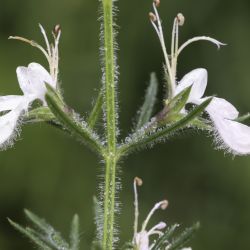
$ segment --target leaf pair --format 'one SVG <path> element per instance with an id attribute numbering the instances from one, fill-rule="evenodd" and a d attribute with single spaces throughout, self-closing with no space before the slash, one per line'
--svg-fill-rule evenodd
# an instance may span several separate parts
<path id="1" fill-rule="evenodd" d="M 27 218 L 31 223 L 33 227 L 24 227 L 16 223 L 9 219 L 10 224 L 18 231 L 33 242 L 39 249 L 46 250 L 79 250 L 80 237 L 79 230 L 79 219 L 78 215 L 75 215 L 72 220 L 70 236 L 70 241 L 69 243 L 64 240 L 59 232 L 58 232 L 50 225 L 44 220 L 40 218 L 28 210 L 24 210 L 25 214 Z"/>

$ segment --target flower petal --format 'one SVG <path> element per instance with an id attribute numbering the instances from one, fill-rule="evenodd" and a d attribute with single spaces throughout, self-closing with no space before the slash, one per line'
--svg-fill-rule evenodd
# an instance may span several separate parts
<path id="1" fill-rule="evenodd" d="M 23 100 L 23 96 L 11 95 L 7 95 L 9 96 L 0 96 L 0 112 L 5 111 L 11 110 L 16 108 Z"/>
<path id="2" fill-rule="evenodd" d="M 19 105 L 18 108 L 15 109 L 4 115 L 0 117 L 0 147 L 3 147 L 13 139 L 14 136 L 15 138 L 15 131 L 17 126 L 18 120 L 20 117 L 23 111 L 23 110 Z"/>
<path id="3" fill-rule="evenodd" d="M 241 155 L 250 154 L 250 127 L 241 123 L 232 120 L 237 118 L 239 113 L 235 107 L 230 103 L 224 99 L 214 97 L 209 105 L 206 110 L 208 113 L 211 119 L 214 124 L 216 131 L 217 138 L 221 148 L 225 148 L 236 155 Z"/>
<path id="4" fill-rule="evenodd" d="M 18 67 L 17 70 L 17 75 L 20 87 L 25 95 L 28 95 L 34 98 L 33 99 L 39 99 L 43 101 L 44 101 L 44 97 L 46 92 L 45 82 L 51 84 L 54 88 L 54 84 L 52 79 L 48 72 L 40 65 L 36 63 L 32 63 L 27 67 Z"/>
<path id="5" fill-rule="evenodd" d="M 193 85 L 187 103 L 194 102 L 192 103 L 196 103 L 203 95 L 205 91 L 207 84 L 207 73 L 206 69 L 200 68 L 193 70 L 184 76 L 180 82 L 177 86 L 175 91 L 175 95 L 179 94 L 181 91 L 190 86 Z"/>
<path id="6" fill-rule="evenodd" d="M 214 124 L 217 131 L 218 138 L 221 145 L 220 147 L 228 149 L 230 153 L 231 152 L 236 155 L 243 155 L 250 154 L 250 127 L 246 125 L 242 124 L 238 122 L 226 119 L 212 119 L 214 123 Z"/>
<path id="7" fill-rule="evenodd" d="M 43 80 L 45 82 L 49 84 L 53 87 L 55 88 L 56 87 L 56 83 L 53 81 L 51 76 L 48 72 L 44 67 L 37 63 L 33 63 L 35 62 L 28 64 L 28 68 L 36 74 L 40 76 L 38 77 Z"/>
<path id="8" fill-rule="evenodd" d="M 206 109 L 206 110 L 210 115 L 212 117 L 219 116 L 222 118 L 230 119 L 233 120 L 237 118 L 239 114 L 239 113 L 237 110 L 231 103 L 224 99 L 220 98 L 214 97 L 211 102 Z M 203 101 L 204 99 L 204 98 L 200 100 Z"/>

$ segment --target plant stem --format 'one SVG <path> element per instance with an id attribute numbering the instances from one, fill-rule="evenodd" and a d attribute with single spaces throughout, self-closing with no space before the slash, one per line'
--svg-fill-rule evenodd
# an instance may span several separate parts
<path id="1" fill-rule="evenodd" d="M 104 89 L 106 126 L 107 151 L 104 157 L 106 165 L 105 170 L 105 179 L 104 202 L 104 213 L 102 246 L 103 250 L 109 250 L 113 249 L 114 222 L 115 206 L 116 178 L 116 112 L 115 101 L 116 97 L 115 90 L 115 67 L 114 44 L 113 17 L 113 0 L 102 0 L 103 8 L 103 16 L 104 22 L 103 26 L 104 30 L 104 61 L 105 65 L 104 72 L 105 76 L 104 81 Z"/>

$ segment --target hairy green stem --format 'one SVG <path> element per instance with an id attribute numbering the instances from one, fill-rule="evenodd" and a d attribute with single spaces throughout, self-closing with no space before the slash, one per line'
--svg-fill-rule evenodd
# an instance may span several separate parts
<path id="1" fill-rule="evenodd" d="M 115 69 L 114 42 L 113 19 L 113 0 L 102 0 L 103 8 L 103 16 L 104 24 L 103 22 L 104 42 L 104 62 L 105 66 L 104 71 L 105 76 L 104 81 L 104 88 L 106 127 L 107 150 L 105 156 L 105 179 L 104 202 L 104 216 L 103 227 L 102 248 L 105 250 L 109 250 L 113 249 L 114 233 L 114 224 L 115 204 L 116 182 L 116 116 L 115 97 L 116 99 L 115 88 Z"/>

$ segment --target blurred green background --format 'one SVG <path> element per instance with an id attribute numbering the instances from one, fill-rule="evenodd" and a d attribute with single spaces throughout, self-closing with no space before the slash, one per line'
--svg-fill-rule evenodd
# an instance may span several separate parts
<path id="1" fill-rule="evenodd" d="M 179 222 L 183 226 L 187 226 L 198 220 L 202 223 L 201 229 L 192 243 L 193 249 L 214 250 L 250 249 L 250 157 L 233 157 L 213 149 L 212 139 L 200 133 L 180 135 L 177 140 L 171 140 L 148 151 L 140 152 L 125 160 L 121 165 L 122 189 L 120 199 L 122 206 L 118 220 L 120 225 L 121 242 L 132 238 L 133 208 L 132 180 L 135 176 L 139 176 L 145 181 L 140 190 L 141 219 L 145 216 L 154 203 L 164 198 L 169 199 L 170 205 L 166 211 L 157 213 L 151 223 L 163 220 L 169 223 Z M 88 249 L 94 234 L 92 198 L 97 192 L 96 186 L 103 171 L 99 160 L 85 148 L 59 131 L 44 124 L 23 126 L 21 135 L 13 148 L 0 153 L 0 250 L 33 249 L 29 242 L 11 228 L 6 219 L 7 217 L 24 224 L 23 208 L 28 208 L 45 218 L 67 237 L 71 217 L 76 213 L 80 215 L 82 227 L 82 249 Z M 15 41 L 7 41 L 8 35 L 22 35 L 38 41 L 42 40 L 37 23 L 43 24 L 49 31 L 57 23 L 61 24 L 63 32 L 60 49 L 61 56 L 60 67 L 60 76 L 66 100 L 76 110 L 85 116 L 90 109 L 100 84 L 99 41 L 98 0 L 22 0 L 0 0 L 0 79 L 0 95 L 21 93 L 16 79 L 15 68 L 20 65 L 26 65 L 32 61 L 46 63 L 37 50 Z M 216 94 L 229 100 L 243 113 L 250 111 L 249 95 L 250 91 L 249 68 L 250 48 L 250 0 L 229 1 L 225 0 L 163 0 L 160 9 L 166 37 L 169 42 L 173 18 L 177 12 L 182 12 L 186 18 L 185 26 L 181 28 L 181 42 L 196 35 L 209 35 L 229 44 L 218 52 L 214 46 L 206 43 L 196 44 L 186 50 L 180 57 L 178 74 L 180 78 L 189 71 L 197 67 L 206 67 L 209 72 L 209 82 L 207 94 Z M 118 16 L 119 32 L 118 41 L 119 45 L 118 60 L 120 67 L 119 94 L 121 139 L 129 132 L 138 107 L 142 102 L 150 72 L 156 71 L 159 79 L 163 79 L 162 68 L 163 59 L 158 40 L 148 20 L 148 13 L 151 9 L 151 0 L 136 1 L 132 0 L 119 0 L 117 4 L 120 10 Z M 160 92 L 158 104 L 159 110 L 163 93 Z"/>

